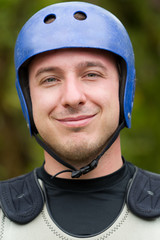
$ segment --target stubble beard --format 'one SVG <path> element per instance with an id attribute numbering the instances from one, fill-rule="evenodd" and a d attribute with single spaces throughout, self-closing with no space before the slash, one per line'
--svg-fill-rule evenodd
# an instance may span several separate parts
<path id="1" fill-rule="evenodd" d="M 107 145 L 108 141 L 112 136 L 118 125 L 118 119 L 116 124 L 112 125 L 109 124 L 109 125 L 101 130 L 97 135 L 93 135 L 89 140 L 89 136 L 85 136 L 81 135 L 81 133 L 83 134 L 82 128 L 72 129 L 73 133 L 70 138 L 68 136 L 66 139 L 61 137 L 59 139 L 53 134 L 46 135 L 45 131 L 41 132 L 40 134 L 43 139 L 47 144 L 50 143 L 49 145 L 57 156 L 61 158 L 64 161 L 68 163 L 78 169 L 87 165 L 92 161 L 97 158 L 97 157 L 104 149 Z"/>
<path id="2" fill-rule="evenodd" d="M 57 144 L 53 144 L 51 147 L 53 150 L 61 159 L 70 164 L 76 168 L 80 168 L 84 166 L 89 164 L 92 160 L 96 159 L 96 158 L 103 150 L 106 145 L 108 140 L 101 138 L 102 139 L 98 141 L 100 142 L 94 141 L 89 143 L 88 141 L 75 142 L 72 140 L 66 143 Z"/>

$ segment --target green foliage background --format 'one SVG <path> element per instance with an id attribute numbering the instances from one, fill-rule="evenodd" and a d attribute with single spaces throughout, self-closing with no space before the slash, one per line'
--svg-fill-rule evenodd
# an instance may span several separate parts
<path id="1" fill-rule="evenodd" d="M 122 152 L 126 159 L 143 168 L 160 173 L 160 162 L 159 158 L 160 154 L 160 108 L 159 110 L 160 102 L 160 0 L 155 0 L 87 0 L 91 3 L 94 3 L 107 9 L 117 16 L 125 26 L 129 34 L 132 41 L 135 53 L 137 78 L 135 101 L 132 119 L 132 129 L 124 129 L 121 134 Z M 14 54 L 14 46 L 18 33 L 25 22 L 37 11 L 47 5 L 60 2 L 61 1 L 47 0 L 0 0 L 0 93 L 0 179 L 6 179 L 29 171 L 35 167 L 40 166 L 43 162 L 43 151 L 30 136 L 24 120 L 22 114 L 15 87 Z"/>

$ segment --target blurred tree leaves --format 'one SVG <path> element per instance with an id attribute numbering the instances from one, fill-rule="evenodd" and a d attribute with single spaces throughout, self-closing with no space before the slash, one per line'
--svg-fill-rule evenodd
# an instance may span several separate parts
<path id="1" fill-rule="evenodd" d="M 137 79 L 135 101 L 132 119 L 132 128 L 123 130 L 121 134 L 122 142 L 122 152 L 126 159 L 136 164 L 141 167 L 160 173 L 160 149 L 159 145 L 160 141 L 160 126 L 159 122 L 160 116 L 160 66 L 160 0 L 107 0 L 88 0 L 88 2 L 96 4 L 109 10 L 119 18 L 125 26 L 130 36 L 135 52 Z M 18 33 L 25 22 L 37 11 L 47 5 L 60 2 L 52 0 L 26 0 L 0 0 L 0 28 L 1 32 L 0 41 L 0 133 L 0 180 L 22 174 L 42 164 L 43 160 L 43 151 L 30 136 L 24 120 L 22 114 L 15 88 L 14 53 L 14 46 Z"/>

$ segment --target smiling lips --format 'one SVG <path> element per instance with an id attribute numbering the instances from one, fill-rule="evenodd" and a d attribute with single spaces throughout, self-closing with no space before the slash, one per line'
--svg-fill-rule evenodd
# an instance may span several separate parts
<path id="1" fill-rule="evenodd" d="M 85 115 L 74 117 L 70 117 L 61 119 L 57 119 L 57 121 L 58 121 L 67 127 L 81 127 L 85 126 L 92 121 L 92 120 L 96 114 L 92 114 L 94 115 Z"/>

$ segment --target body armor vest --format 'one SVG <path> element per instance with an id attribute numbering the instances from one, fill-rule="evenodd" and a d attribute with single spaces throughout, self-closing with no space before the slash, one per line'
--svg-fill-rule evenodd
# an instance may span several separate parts
<path id="1" fill-rule="evenodd" d="M 74 236 L 71 234 L 64 231 L 61 227 L 56 224 L 50 215 L 50 213 L 43 189 L 43 183 L 38 180 L 34 171 L 26 175 L 6 181 L 2 181 L 0 184 L 0 201 L 1 205 L 0 214 L 0 240 L 45 240 L 43 239 L 52 240 L 75 240 L 82 239 L 82 236 Z M 160 240 L 160 175 L 148 172 L 137 168 L 133 178 L 130 183 L 126 196 L 126 200 L 120 214 L 110 226 L 102 232 L 93 236 L 83 237 L 84 240 L 103 240 L 107 239 L 112 240 L 149 240 Z"/>

